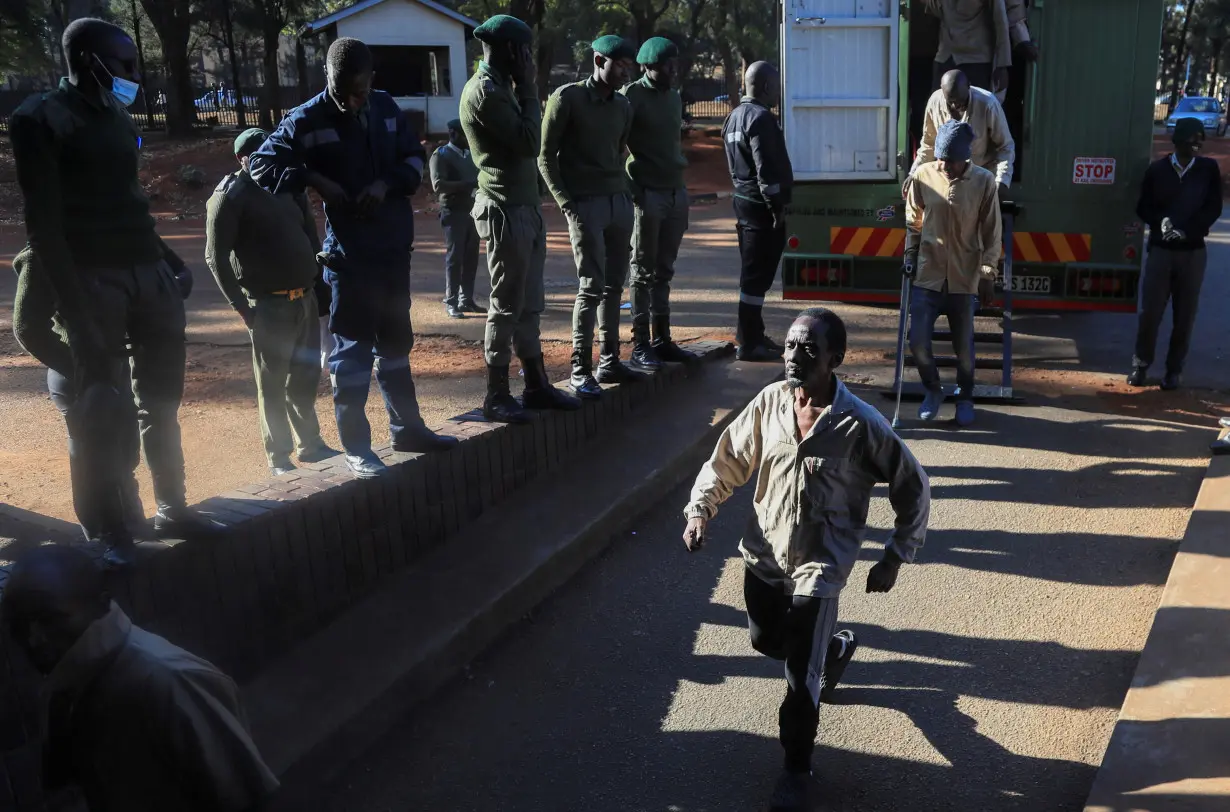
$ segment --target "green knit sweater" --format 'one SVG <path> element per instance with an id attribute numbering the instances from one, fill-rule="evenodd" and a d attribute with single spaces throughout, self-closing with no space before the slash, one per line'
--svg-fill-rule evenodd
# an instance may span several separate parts
<path id="1" fill-rule="evenodd" d="M 660 89 L 655 87 L 646 76 L 626 86 L 620 91 L 631 103 L 633 114 L 632 126 L 628 140 L 629 157 L 626 166 L 628 177 L 641 188 L 671 190 L 684 187 L 684 170 L 688 164 L 682 149 L 682 104 L 679 92 L 670 88 Z"/>
<path id="2" fill-rule="evenodd" d="M 472 158 L 479 171 L 479 191 L 498 204 L 539 206 L 541 202 L 536 161 L 540 151 L 541 129 L 541 113 L 536 86 L 532 83 L 519 84 L 514 89 L 511 81 L 484 62 L 480 62 L 479 68 L 466 84 L 460 100 L 460 119 L 469 144 Z"/>

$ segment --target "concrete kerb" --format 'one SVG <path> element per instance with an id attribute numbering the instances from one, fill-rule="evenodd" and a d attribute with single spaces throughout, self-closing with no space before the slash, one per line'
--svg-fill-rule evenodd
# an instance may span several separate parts
<path id="1" fill-rule="evenodd" d="M 1230 587 L 1230 456 L 1213 457 L 1201 487 L 1134 676 L 1085 807 L 1085 812 L 1219 812 L 1230 808 Z"/>
<path id="2" fill-rule="evenodd" d="M 657 502 L 662 494 L 695 474 L 724 427 L 766 385 L 781 374 L 778 366 L 733 363 L 708 367 L 700 386 L 684 388 L 665 399 L 651 419 L 613 431 L 580 458 L 526 487 L 523 498 L 476 521 L 451 543 L 382 586 L 377 593 L 274 663 L 242 688 L 257 744 L 285 785 L 279 808 L 302 808 L 317 787 L 367 750 L 407 711 L 442 685 L 578 571 Z"/>

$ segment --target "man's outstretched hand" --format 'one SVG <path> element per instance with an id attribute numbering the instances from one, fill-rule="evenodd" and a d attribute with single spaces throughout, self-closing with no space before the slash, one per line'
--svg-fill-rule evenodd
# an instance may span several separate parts
<path id="1" fill-rule="evenodd" d="M 886 593 L 892 590 L 896 582 L 900 566 L 900 561 L 885 559 L 874 565 L 868 575 L 866 593 Z"/>
<path id="2" fill-rule="evenodd" d="M 703 547 L 706 540 L 706 530 L 707 520 L 701 516 L 689 519 L 683 535 L 683 539 L 689 552 L 695 552 L 699 550 Z"/>

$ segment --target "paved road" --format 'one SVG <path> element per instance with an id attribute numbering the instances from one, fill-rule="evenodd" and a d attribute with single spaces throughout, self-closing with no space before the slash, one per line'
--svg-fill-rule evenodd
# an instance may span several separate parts
<path id="1" fill-rule="evenodd" d="M 977 432 L 908 429 L 909 442 L 932 475 L 935 502 L 931 532 L 919 566 L 907 568 L 891 596 L 867 596 L 860 588 L 875 552 L 866 550 L 845 595 L 840 616 L 864 641 L 835 706 L 825 706 L 816 763 L 828 791 L 827 810 L 926 812 L 1080 810 L 1127 686 L 1203 470 L 1207 431 L 1050 408 L 987 410 Z M 735 544 L 748 517 L 750 492 L 741 490 L 713 524 L 713 542 L 703 554 L 689 556 L 679 540 L 686 489 L 671 492 L 639 525 L 442 693 L 405 718 L 334 786 L 325 807 L 331 812 L 381 812 L 385 810 L 661 812 L 743 812 L 763 808 L 781 758 L 775 736 L 776 708 L 784 689 L 779 666 L 755 654 L 747 643 Z M 892 525 L 882 492 L 872 507 L 873 538 Z"/>

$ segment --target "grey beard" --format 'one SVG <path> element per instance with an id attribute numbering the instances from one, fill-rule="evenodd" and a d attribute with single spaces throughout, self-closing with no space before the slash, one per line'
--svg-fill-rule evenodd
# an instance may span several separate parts
<path id="1" fill-rule="evenodd" d="M 792 391 L 802 388 L 804 385 L 804 381 L 797 378 L 786 378 L 785 383 Z"/>

